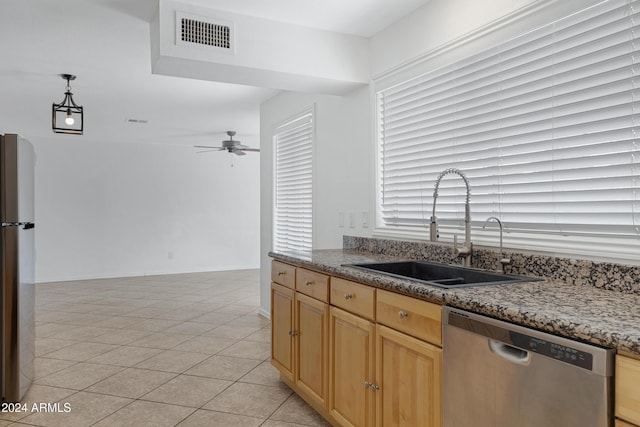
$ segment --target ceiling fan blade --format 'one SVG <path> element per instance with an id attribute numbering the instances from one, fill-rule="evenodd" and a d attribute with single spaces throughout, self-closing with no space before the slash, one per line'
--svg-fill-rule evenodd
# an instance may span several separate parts
<path id="1" fill-rule="evenodd" d="M 254 148 L 243 148 L 243 151 L 260 152 L 260 149 Z"/>
<path id="2" fill-rule="evenodd" d="M 214 149 L 223 150 L 226 148 L 222 147 L 204 146 L 199 145 L 195 145 L 194 148 L 199 148 Z"/>
<path id="3" fill-rule="evenodd" d="M 243 156 L 247 154 L 243 151 L 245 150 L 233 149 L 232 152 L 237 155 L 239 156 Z"/>
<path id="4" fill-rule="evenodd" d="M 216 148 L 212 149 L 207 149 L 197 150 L 196 153 L 203 153 L 215 151 L 221 151 L 220 149 Z"/>

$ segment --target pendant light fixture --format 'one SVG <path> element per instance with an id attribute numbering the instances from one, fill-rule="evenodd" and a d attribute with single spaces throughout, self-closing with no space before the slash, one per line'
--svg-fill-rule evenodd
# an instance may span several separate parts
<path id="1" fill-rule="evenodd" d="M 83 107 L 76 104 L 73 99 L 73 95 L 71 91 L 70 81 L 76 79 L 76 75 L 66 74 L 59 75 L 67 82 L 64 100 L 58 104 L 54 103 L 52 109 L 52 128 L 55 133 L 61 133 L 83 135 Z"/>

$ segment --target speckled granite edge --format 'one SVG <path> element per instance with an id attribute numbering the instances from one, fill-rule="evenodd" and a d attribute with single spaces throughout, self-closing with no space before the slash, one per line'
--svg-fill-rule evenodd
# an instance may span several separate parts
<path id="1" fill-rule="evenodd" d="M 443 289 L 411 281 L 358 270 L 343 265 L 353 263 L 390 261 L 408 259 L 401 254 L 377 254 L 360 251 L 335 249 L 337 250 L 317 250 L 307 253 L 268 253 L 275 259 L 352 280 L 437 303 L 446 304 L 517 324 L 577 340 L 633 353 L 640 355 L 640 296 L 625 293 L 551 280 L 507 285 L 484 286 L 458 289 Z"/>
<path id="2" fill-rule="evenodd" d="M 601 289 L 640 295 L 640 267 L 604 262 L 598 262 L 540 255 L 520 253 L 510 250 L 505 252 L 505 256 L 513 261 L 507 268 L 507 273 L 540 277 L 565 283 L 583 286 L 591 286 Z M 343 249 L 376 254 L 402 256 L 408 259 L 417 259 L 448 263 L 458 262 L 455 256 L 451 245 L 444 243 L 416 242 L 347 236 L 343 236 Z M 474 249 L 473 267 L 485 269 L 495 269 L 498 262 L 498 251 L 483 249 Z"/>

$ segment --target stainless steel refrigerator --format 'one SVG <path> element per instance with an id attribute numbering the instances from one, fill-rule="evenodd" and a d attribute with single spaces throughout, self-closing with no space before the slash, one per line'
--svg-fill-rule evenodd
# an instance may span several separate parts
<path id="1" fill-rule="evenodd" d="M 16 134 L 7 134 L 0 137 L 0 218 L 2 223 L 0 245 L 0 303 L 2 308 L 0 333 L 2 362 L 0 384 L 2 388 L 2 400 L 8 402 L 17 402 L 24 396 L 33 378 L 35 345 L 35 241 L 34 218 L 34 168 L 35 158 L 33 145 Z"/>

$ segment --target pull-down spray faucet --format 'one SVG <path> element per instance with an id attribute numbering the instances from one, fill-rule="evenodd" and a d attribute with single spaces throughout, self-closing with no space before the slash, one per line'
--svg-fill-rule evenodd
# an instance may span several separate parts
<path id="1" fill-rule="evenodd" d="M 471 266 L 472 254 L 472 244 L 470 236 L 471 232 L 470 203 L 470 187 L 468 179 L 462 171 L 456 168 L 449 168 L 440 173 L 436 180 L 433 197 L 433 207 L 430 225 L 430 241 L 438 241 L 438 236 L 436 214 L 436 204 L 440 182 L 443 177 L 449 174 L 455 174 L 461 177 L 465 183 L 466 189 L 465 214 L 465 244 L 460 248 L 458 248 L 456 236 L 454 236 L 454 247 L 457 257 L 464 257 L 464 265 L 468 267 Z"/>

